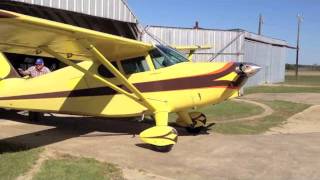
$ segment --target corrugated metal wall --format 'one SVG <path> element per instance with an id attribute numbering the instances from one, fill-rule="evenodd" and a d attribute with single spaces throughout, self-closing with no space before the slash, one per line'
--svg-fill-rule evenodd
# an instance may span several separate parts
<path id="1" fill-rule="evenodd" d="M 194 61 L 199 62 L 204 62 L 212 59 L 217 62 L 227 62 L 231 61 L 244 62 L 251 62 L 259 65 L 263 67 L 262 71 L 248 82 L 246 86 L 258 85 L 258 84 L 279 82 L 284 81 L 286 53 L 286 47 L 287 43 L 284 41 L 262 36 L 240 30 L 224 30 L 183 28 L 167 27 L 152 26 L 147 28 L 147 31 L 154 36 L 158 38 L 166 44 L 178 46 L 193 45 L 208 45 L 213 47 L 211 49 L 198 51 L 197 52 L 194 57 Z M 12 0 L 10 1 L 20 2 L 48 7 L 56 8 L 85 14 L 105 18 L 113 19 L 130 23 L 137 23 L 137 19 L 129 8 L 128 8 L 126 0 Z M 144 42 L 157 43 L 146 33 L 141 37 Z M 122 28 L 117 26 L 114 30 L 107 30 L 108 33 L 119 30 Z M 119 33 L 126 37 L 128 33 Z"/>
<path id="2" fill-rule="evenodd" d="M 10 0 L 12 1 L 21 2 L 31 4 L 66 10 L 85 14 L 99 17 L 112 19 L 127 22 L 133 23 L 137 23 L 137 20 L 132 11 L 128 7 L 126 0 Z"/>
<path id="3" fill-rule="evenodd" d="M 286 48 L 287 43 L 284 41 L 263 36 L 261 36 L 251 33 L 239 30 L 220 30 L 200 29 L 165 27 L 152 26 L 147 28 L 148 32 L 155 37 L 158 38 L 166 44 L 173 45 L 208 45 L 212 46 L 212 49 L 198 51 L 195 55 L 193 60 L 197 62 L 204 62 L 214 58 L 214 62 L 226 62 L 230 61 L 245 62 L 251 62 L 262 66 L 263 68 L 256 76 L 250 79 L 246 86 L 252 86 L 267 83 L 275 83 L 284 81 L 285 72 Z M 156 43 L 156 41 L 146 33 L 141 37 L 144 42 Z"/>
<path id="4" fill-rule="evenodd" d="M 245 40 L 245 53 L 244 58 L 246 62 L 251 62 L 259 65 L 263 68 L 262 69 L 257 75 L 253 77 L 248 81 L 247 86 L 252 86 L 258 84 L 284 82 L 285 72 L 286 47 L 281 47 L 273 46 L 268 44 L 264 44 L 256 42 Z"/>
<path id="5" fill-rule="evenodd" d="M 30 1 L 30 3 L 23 3 L 28 1 L 4 0 L 0 0 L 0 9 L 2 9 L 19 13 L 32 16 L 50 20 L 84 28 L 116 35 L 133 39 L 137 39 L 139 35 L 139 30 L 136 23 L 127 22 L 106 18 L 99 17 L 77 12 L 70 11 L 65 9 L 69 9 L 74 4 L 59 4 L 58 1 Z M 100 4 L 97 6 L 103 5 L 105 9 L 113 9 L 114 6 L 110 6 L 106 3 L 107 1 L 102 1 L 105 2 Z M 60 9 L 48 7 L 47 6 L 57 7 L 61 7 Z M 102 12 L 97 11 L 98 14 Z M 44 4 L 40 5 L 37 4 Z"/>
<path id="6" fill-rule="evenodd" d="M 239 53 L 243 47 L 243 41 L 244 33 L 240 31 L 231 31 L 215 30 L 193 29 L 182 28 L 166 27 L 159 27 L 153 26 L 147 28 L 147 31 L 167 44 L 176 46 L 183 45 L 207 45 L 212 46 L 212 49 L 204 50 L 197 51 L 193 59 L 194 61 L 199 62 L 204 62 L 211 58 L 216 56 L 215 61 L 225 62 L 232 61 L 242 61 L 243 53 Z M 146 34 L 141 37 L 143 41 L 152 43 L 156 43 L 153 38 Z"/>
<path id="7" fill-rule="evenodd" d="M 260 65 L 262 68 L 260 72 L 255 76 L 249 79 L 246 85 L 248 86 L 252 86 L 260 84 L 263 84 L 283 82 L 285 79 L 285 64 L 287 55 L 286 42 L 281 40 L 275 39 L 270 38 L 250 33 L 246 33 L 246 36 L 244 42 L 245 46 L 244 47 L 244 61 L 254 63 Z"/>

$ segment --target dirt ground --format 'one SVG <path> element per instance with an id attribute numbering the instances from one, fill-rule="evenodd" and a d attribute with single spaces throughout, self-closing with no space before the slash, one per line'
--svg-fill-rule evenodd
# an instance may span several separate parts
<path id="1" fill-rule="evenodd" d="M 308 104 L 313 105 L 304 111 L 297 114 L 289 118 L 286 123 L 281 126 L 270 129 L 270 131 L 265 133 L 266 135 L 275 134 L 293 134 L 316 133 L 320 133 L 320 94 L 318 93 L 262 93 L 253 94 L 243 97 L 244 99 L 257 100 L 278 100 L 291 101 L 291 102 Z"/>
<path id="2" fill-rule="evenodd" d="M 298 134 L 311 133 L 315 133 L 320 132 L 320 105 L 316 105 L 309 108 L 304 111 L 293 116 L 288 119 L 286 123 L 279 127 L 275 127 L 265 134 L 279 134 L 283 133 L 288 134 Z"/>
<path id="3" fill-rule="evenodd" d="M 63 116 L 55 117 L 46 117 L 40 123 L 34 124 L 26 123 L 24 116 L 11 112 L 0 112 L 0 140 L 27 144 L 32 147 L 45 147 L 49 150 L 81 156 L 90 157 L 120 165 L 124 170 L 125 177 L 129 179 L 298 179 L 320 179 L 320 161 L 318 157 L 320 153 L 320 143 L 316 140 L 320 139 L 320 129 L 315 129 L 311 132 L 298 130 L 287 130 L 293 128 L 295 123 L 302 124 L 319 123 L 319 94 L 279 95 L 260 94 L 255 96 L 251 95 L 244 98 L 255 99 L 280 99 L 307 103 L 315 105 L 305 111 L 290 118 L 287 124 L 283 126 L 281 130 L 272 129 L 273 135 L 224 135 L 213 133 L 204 133 L 197 136 L 193 136 L 178 128 L 179 134 L 179 139 L 173 150 L 168 153 L 160 153 L 152 151 L 149 146 L 142 144 L 137 135 L 152 124 L 138 123 L 134 121 L 112 120 L 84 117 L 67 117 Z"/>

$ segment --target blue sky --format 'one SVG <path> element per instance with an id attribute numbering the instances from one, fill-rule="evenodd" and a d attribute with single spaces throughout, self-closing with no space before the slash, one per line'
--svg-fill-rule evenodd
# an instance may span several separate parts
<path id="1" fill-rule="evenodd" d="M 258 17 L 260 12 L 264 17 L 263 35 L 285 40 L 291 45 L 296 45 L 297 22 L 296 17 L 298 13 L 303 13 L 304 19 L 301 28 L 301 64 L 320 64 L 320 0 L 128 0 L 129 5 L 143 25 L 159 25 L 168 26 L 193 27 L 195 20 L 199 21 L 202 28 L 233 29 L 239 28 L 252 32 L 257 32 L 258 26 Z M 295 63 L 295 50 L 288 50 L 288 63 Z"/>

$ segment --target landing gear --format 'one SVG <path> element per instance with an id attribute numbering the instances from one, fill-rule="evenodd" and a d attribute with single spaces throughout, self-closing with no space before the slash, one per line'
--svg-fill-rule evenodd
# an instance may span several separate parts
<path id="1" fill-rule="evenodd" d="M 152 146 L 155 151 L 164 152 L 168 152 L 172 149 L 173 145 L 177 143 L 178 135 L 177 130 L 172 127 L 168 126 L 168 112 L 159 112 L 155 113 L 156 126 L 149 128 L 144 131 L 139 135 L 142 141 L 143 141 L 148 144 L 152 145 Z"/>
<path id="2" fill-rule="evenodd" d="M 34 112 L 30 111 L 28 113 L 28 120 L 32 122 L 39 122 L 41 118 L 43 115 L 43 113 L 38 112 Z"/>
<path id="3" fill-rule="evenodd" d="M 195 134 L 199 134 L 204 127 L 205 127 L 207 120 L 206 116 L 202 113 L 198 112 L 192 112 L 194 113 L 190 113 L 190 117 L 193 123 L 191 126 L 187 127 L 186 126 L 186 130 L 190 133 Z"/>
<path id="4" fill-rule="evenodd" d="M 177 143 L 178 135 L 177 131 L 173 128 L 169 126 L 156 126 L 146 130 L 139 134 L 141 139 L 142 140 L 148 144 L 152 145 L 152 146 L 155 151 L 164 152 L 168 152 L 172 149 L 173 145 Z"/>
<path id="5" fill-rule="evenodd" d="M 185 127 L 188 132 L 192 134 L 199 134 L 204 127 L 205 127 L 207 120 L 206 116 L 203 113 L 199 112 L 193 112 L 189 113 L 185 112 L 180 112 L 178 113 L 179 117 L 177 121 L 177 124 L 182 126 Z"/>
<path id="6" fill-rule="evenodd" d="M 153 149 L 158 152 L 164 152 L 162 153 L 170 152 L 172 150 L 173 146 L 173 143 L 172 145 L 160 146 L 153 145 Z"/>

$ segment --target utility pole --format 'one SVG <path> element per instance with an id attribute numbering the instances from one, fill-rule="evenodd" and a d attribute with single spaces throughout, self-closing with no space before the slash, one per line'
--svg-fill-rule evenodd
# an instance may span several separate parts
<path id="1" fill-rule="evenodd" d="M 258 31 L 258 35 L 261 35 L 262 31 L 262 27 L 264 23 L 263 17 L 261 13 L 259 16 L 259 24 Z"/>
<path id="2" fill-rule="evenodd" d="M 295 72 L 296 80 L 298 80 L 298 73 L 299 59 L 300 43 L 300 29 L 301 23 L 303 20 L 303 16 L 299 14 L 297 16 L 298 24 L 297 39 L 296 54 L 296 65 Z"/>

